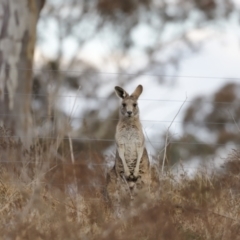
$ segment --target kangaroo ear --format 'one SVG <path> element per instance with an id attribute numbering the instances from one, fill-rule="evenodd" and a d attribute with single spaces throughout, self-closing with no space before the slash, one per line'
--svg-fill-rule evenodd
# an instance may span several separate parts
<path id="1" fill-rule="evenodd" d="M 131 95 L 132 96 L 138 99 L 138 98 L 141 94 L 143 90 L 143 89 L 142 85 L 138 85 L 138 86 L 135 90 Z"/>
<path id="2" fill-rule="evenodd" d="M 123 99 L 127 97 L 128 96 L 130 95 L 125 91 L 125 90 L 118 86 L 115 87 L 115 91 L 117 95 L 117 96 Z"/>

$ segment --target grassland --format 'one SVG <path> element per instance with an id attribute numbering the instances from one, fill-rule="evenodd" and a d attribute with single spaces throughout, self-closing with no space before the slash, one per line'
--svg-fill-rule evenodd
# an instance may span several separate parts
<path id="1" fill-rule="evenodd" d="M 148 193 L 139 196 L 132 204 L 127 198 L 122 200 L 119 209 L 115 209 L 105 198 L 105 187 L 106 165 L 104 165 L 105 157 L 98 153 L 91 150 L 87 150 L 77 154 L 73 160 L 69 154 L 63 154 L 57 151 L 54 143 L 42 143 L 38 141 L 28 150 L 24 149 L 21 143 L 13 141 L 9 138 L 1 137 L 0 146 L 0 239 L 112 239 L 160 239 L 173 240 L 184 239 L 188 240 L 223 239 L 240 239 L 240 152 L 234 151 L 230 154 L 221 172 L 213 171 L 210 175 L 204 169 L 200 169 L 194 178 L 189 178 L 184 172 L 178 178 L 171 171 L 167 171 L 163 174 L 158 174 L 154 167 L 152 171 L 152 183 Z"/>

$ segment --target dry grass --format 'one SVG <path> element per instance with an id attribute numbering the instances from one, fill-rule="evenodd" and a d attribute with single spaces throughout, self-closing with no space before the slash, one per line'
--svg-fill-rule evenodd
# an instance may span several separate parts
<path id="1" fill-rule="evenodd" d="M 190 179 L 184 173 L 179 180 L 170 172 L 162 176 L 157 175 L 155 171 L 152 171 L 152 178 L 153 182 L 149 193 L 138 197 L 132 205 L 129 200 L 122 201 L 120 207 L 124 211 L 120 218 L 115 209 L 106 201 L 105 184 L 105 167 L 101 165 L 105 158 L 98 153 L 90 151 L 80 153 L 75 159 L 74 165 L 69 154 L 60 154 L 54 151 L 55 145 L 39 143 L 34 145 L 29 151 L 23 150 L 21 144 L 10 143 L 9 138 L 2 138 L 0 145 L 0 223 L 1 239 L 118 239 L 190 239 L 212 239 L 240 239 L 240 203 L 239 199 L 240 189 L 240 153 L 236 151 L 230 155 L 222 173 L 214 173 L 210 175 L 203 171 L 199 172 L 194 178 Z"/>

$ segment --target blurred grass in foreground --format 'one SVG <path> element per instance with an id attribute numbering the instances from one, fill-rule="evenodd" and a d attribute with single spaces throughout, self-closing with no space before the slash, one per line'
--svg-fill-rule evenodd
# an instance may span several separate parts
<path id="1" fill-rule="evenodd" d="M 170 171 L 161 176 L 152 167 L 152 182 L 149 193 L 144 196 L 139 196 L 132 205 L 128 200 L 122 201 L 120 207 L 123 214 L 118 215 L 118 210 L 113 208 L 106 200 L 104 191 L 107 167 L 104 163 L 105 157 L 98 153 L 91 150 L 79 153 L 72 162 L 69 152 L 59 151 L 62 143 L 36 141 L 29 150 L 25 150 L 22 145 L 9 137 L 9 134 L 2 129 L 1 133 L 0 150 L 0 225 L 1 239 L 128 239 L 209 239 L 240 239 L 240 203 L 239 199 L 240 189 L 240 152 L 234 151 L 228 157 L 222 171 L 214 172 L 207 175 L 207 171 L 201 170 L 191 180 L 184 172 L 179 178 Z"/>

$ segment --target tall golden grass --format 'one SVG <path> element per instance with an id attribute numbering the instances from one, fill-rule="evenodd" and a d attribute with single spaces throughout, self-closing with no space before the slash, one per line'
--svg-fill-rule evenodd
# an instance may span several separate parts
<path id="1" fill-rule="evenodd" d="M 212 239 L 240 239 L 240 152 L 234 151 L 230 154 L 221 172 L 217 171 L 210 174 L 200 169 L 194 177 L 190 178 L 184 172 L 179 178 L 170 171 L 160 175 L 152 168 L 152 182 L 149 192 L 136 198 L 133 205 L 128 198 L 121 202 L 119 207 L 123 214 L 118 214 L 118 209 L 114 209 L 113 205 L 108 202 L 106 196 L 106 166 L 102 155 L 91 150 L 87 150 L 76 155 L 73 163 L 70 154 L 56 149 L 53 142 L 44 142 L 37 140 L 28 151 L 18 142 L 14 141 L 2 131 L 0 145 L 0 239 L 119 239 L 161 239 L 172 240 L 185 239 L 189 240 Z"/>

